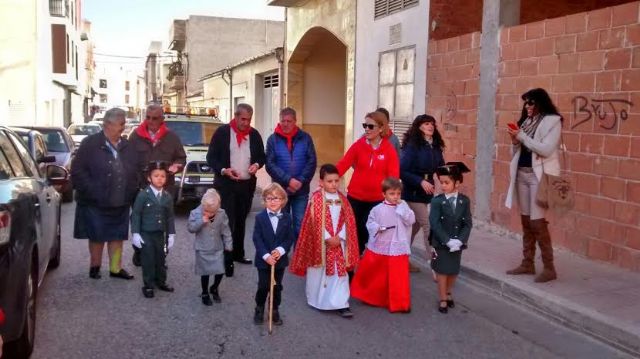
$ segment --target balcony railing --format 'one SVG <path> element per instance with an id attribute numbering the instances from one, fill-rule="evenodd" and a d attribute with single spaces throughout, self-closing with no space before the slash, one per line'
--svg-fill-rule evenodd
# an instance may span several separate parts
<path id="1" fill-rule="evenodd" d="M 67 0 L 49 0 L 49 6 L 50 14 L 51 16 L 60 17 L 67 17 L 69 13 L 69 1 Z"/>

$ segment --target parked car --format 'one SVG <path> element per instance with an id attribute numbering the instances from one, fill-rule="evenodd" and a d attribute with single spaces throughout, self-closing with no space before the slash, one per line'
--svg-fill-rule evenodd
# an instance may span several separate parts
<path id="1" fill-rule="evenodd" d="M 43 281 L 47 268 L 57 268 L 60 264 L 61 255 L 60 220 L 61 196 L 53 185 L 64 185 L 68 180 L 68 173 L 63 167 L 52 164 L 47 165 L 43 177 L 39 173 L 37 163 L 32 157 L 24 141 L 14 132 L 6 127 L 0 126 L 0 306 L 6 314 L 5 323 L 0 328 L 0 335 L 3 339 L 3 358 L 25 358 L 29 356 L 34 345 L 38 287 Z"/>
<path id="2" fill-rule="evenodd" d="M 140 124 L 136 122 L 130 122 L 132 123 L 127 123 L 125 124 L 125 128 L 123 132 L 123 136 L 127 138 L 128 138 L 131 133 L 137 129 Z"/>
<path id="3" fill-rule="evenodd" d="M 182 142 L 187 157 L 186 161 L 186 165 L 181 173 L 176 174 L 176 178 L 177 194 L 175 199 L 177 203 L 191 199 L 195 199 L 199 200 L 207 189 L 213 187 L 214 174 L 213 169 L 206 163 L 206 157 L 210 140 L 215 130 L 224 123 L 214 118 L 205 116 L 193 116 L 170 114 L 165 114 L 165 123 L 169 129 L 175 132 Z"/>
<path id="4" fill-rule="evenodd" d="M 73 140 L 76 147 L 78 147 L 83 139 L 90 135 L 100 132 L 103 128 L 99 125 L 94 123 L 88 123 L 86 124 L 74 124 L 70 125 L 67 129 L 67 133 L 70 135 Z"/>
<path id="5" fill-rule="evenodd" d="M 73 140 L 64 128 L 60 127 L 28 126 L 22 126 L 26 128 L 36 130 L 43 134 L 48 152 L 56 157 L 56 164 L 63 167 L 68 171 L 70 171 L 72 161 L 75 155 L 76 148 Z M 71 181 L 67 181 L 65 185 L 59 189 L 63 197 L 63 202 L 71 202 L 73 199 L 73 189 Z"/>
<path id="6" fill-rule="evenodd" d="M 15 127 L 10 127 L 25 143 L 32 157 L 38 165 L 42 177 L 45 173 L 47 164 L 56 162 L 55 156 L 49 154 L 46 145 L 43 135 L 39 131 Z"/>

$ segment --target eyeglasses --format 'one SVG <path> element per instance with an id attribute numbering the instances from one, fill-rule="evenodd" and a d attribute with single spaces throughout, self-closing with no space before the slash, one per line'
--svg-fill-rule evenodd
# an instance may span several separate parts
<path id="1" fill-rule="evenodd" d="M 535 101 L 531 100 L 527 100 L 523 103 L 527 106 L 535 106 L 536 102 L 535 104 Z"/>
<path id="2" fill-rule="evenodd" d="M 280 201 L 283 199 L 280 197 L 267 197 L 266 196 L 265 201 L 270 202 L 276 201 Z"/>
<path id="3" fill-rule="evenodd" d="M 378 126 L 374 124 L 370 124 L 364 123 L 362 125 L 363 129 L 367 129 L 372 130 L 376 127 Z"/>

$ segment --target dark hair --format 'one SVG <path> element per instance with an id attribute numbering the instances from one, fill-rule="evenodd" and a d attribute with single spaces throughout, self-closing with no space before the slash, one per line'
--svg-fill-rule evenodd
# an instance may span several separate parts
<path id="1" fill-rule="evenodd" d="M 376 109 L 376 112 L 379 112 L 385 115 L 388 123 L 390 120 L 390 115 L 389 111 L 385 108 L 384 107 L 380 107 Z"/>
<path id="2" fill-rule="evenodd" d="M 168 169 L 169 165 L 166 161 L 150 161 L 145 168 L 145 171 L 149 174 L 154 170 L 163 170 L 168 173 Z"/>
<path id="3" fill-rule="evenodd" d="M 439 178 L 443 176 L 445 176 L 449 177 L 455 182 L 463 183 L 463 175 L 461 172 L 457 171 L 453 171 L 449 173 L 437 173 L 438 177 Z"/>
<path id="4" fill-rule="evenodd" d="M 382 191 L 383 193 L 389 190 L 397 190 L 395 189 L 401 190 L 403 189 L 403 185 L 400 179 L 393 177 L 388 177 L 383 180 L 382 185 Z"/>
<path id="5" fill-rule="evenodd" d="M 326 175 L 333 174 L 338 174 L 339 176 L 339 172 L 336 166 L 332 164 L 324 164 L 320 167 L 319 174 L 320 179 L 324 179 Z"/>
<path id="6" fill-rule="evenodd" d="M 426 114 L 422 114 L 417 116 L 414 120 L 411 126 L 408 131 L 404 134 L 403 141 L 403 147 L 409 144 L 416 146 L 420 146 L 426 141 L 422 132 L 419 127 L 426 122 L 430 122 L 434 124 L 433 142 L 433 146 L 441 149 L 445 149 L 445 144 L 443 138 L 438 130 L 435 118 L 431 116 Z"/>
<path id="7" fill-rule="evenodd" d="M 547 92 L 541 88 L 536 88 L 528 91 L 522 94 L 521 98 L 524 102 L 530 100 L 534 102 L 537 109 L 539 113 L 543 116 L 552 114 L 560 116 L 562 122 L 563 119 L 556 108 Z M 518 125 L 521 126 L 528 116 L 527 111 L 524 103 L 523 105 L 520 120 L 518 121 Z"/>

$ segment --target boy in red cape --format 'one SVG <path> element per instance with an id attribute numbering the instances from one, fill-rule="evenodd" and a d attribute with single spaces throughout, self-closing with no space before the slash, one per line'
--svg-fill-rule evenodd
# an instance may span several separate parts
<path id="1" fill-rule="evenodd" d="M 322 310 L 337 310 L 338 315 L 350 319 L 353 315 L 349 308 L 349 298 L 350 294 L 348 272 L 353 270 L 358 263 L 359 255 L 357 236 L 354 215 L 347 199 L 338 189 L 340 179 L 338 170 L 334 165 L 326 164 L 320 167 L 320 183 L 321 189 L 317 190 L 312 194 L 303 219 L 297 245 L 290 266 L 290 270 L 294 275 L 307 276 L 306 293 L 308 304 L 313 307 Z"/>

